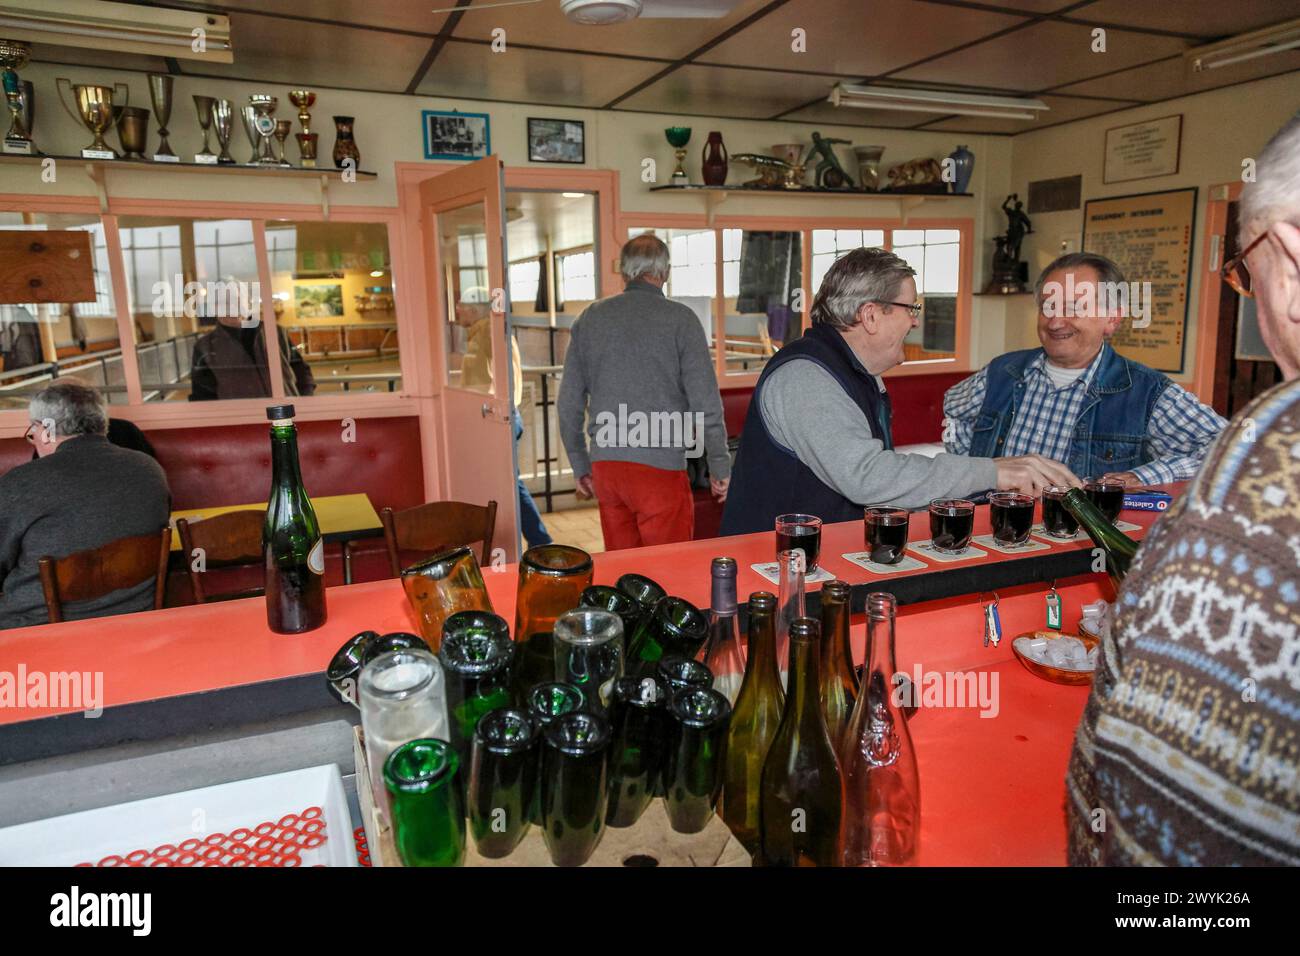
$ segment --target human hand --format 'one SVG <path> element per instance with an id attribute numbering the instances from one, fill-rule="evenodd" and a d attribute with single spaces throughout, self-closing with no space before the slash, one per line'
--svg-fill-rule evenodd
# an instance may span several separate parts
<path id="1" fill-rule="evenodd" d="M 729 478 L 720 480 L 710 478 L 710 484 L 712 493 L 716 501 L 720 503 L 725 502 L 729 486 Z"/>
<path id="2" fill-rule="evenodd" d="M 577 486 L 575 490 L 575 495 L 578 500 L 592 500 L 595 496 L 593 477 L 589 474 L 577 478 Z"/>
<path id="3" fill-rule="evenodd" d="M 1081 487 L 1082 483 L 1063 463 L 1037 455 L 1013 456 L 994 460 L 998 470 L 998 489 L 1003 490 L 1012 490 L 1038 497 L 1044 488 L 1051 486 Z"/>
<path id="4" fill-rule="evenodd" d="M 1131 472 L 1111 472 L 1103 475 L 1101 480 L 1111 482 L 1121 482 L 1126 488 L 1134 488 L 1141 484 L 1135 474 Z"/>

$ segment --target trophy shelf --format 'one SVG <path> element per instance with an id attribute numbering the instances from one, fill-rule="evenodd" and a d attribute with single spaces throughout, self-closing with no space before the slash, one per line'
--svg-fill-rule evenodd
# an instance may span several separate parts
<path id="1" fill-rule="evenodd" d="M 896 209 L 898 217 L 905 222 L 913 209 L 929 201 L 941 201 L 974 197 L 972 193 L 937 193 L 868 191 L 857 189 L 834 189 L 818 187 L 806 187 L 791 189 L 723 185 L 717 186 L 689 183 L 651 186 L 649 192 L 677 192 L 701 195 L 705 201 L 708 225 L 712 226 L 716 209 L 731 195 L 790 198 L 797 197 L 836 197 L 875 204 L 888 203 Z"/>

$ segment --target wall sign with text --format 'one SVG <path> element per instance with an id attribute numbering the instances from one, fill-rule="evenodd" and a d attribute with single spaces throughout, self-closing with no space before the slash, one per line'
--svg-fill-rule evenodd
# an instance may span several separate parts
<path id="1" fill-rule="evenodd" d="M 1141 320 L 1126 319 L 1111 341 L 1118 352 L 1159 371 L 1183 372 L 1197 189 L 1184 189 L 1086 201 L 1084 216 L 1083 250 L 1108 257 L 1119 266 L 1131 288 L 1130 316 L 1140 307 L 1150 314 Z M 1145 283 L 1150 283 L 1150 302 L 1143 302 Z"/>
<path id="2" fill-rule="evenodd" d="M 1175 174 L 1179 168 L 1182 115 L 1178 114 L 1106 130 L 1103 182 L 1108 184 Z"/>

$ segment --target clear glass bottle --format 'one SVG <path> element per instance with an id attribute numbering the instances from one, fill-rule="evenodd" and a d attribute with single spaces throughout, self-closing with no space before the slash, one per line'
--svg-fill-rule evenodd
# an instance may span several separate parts
<path id="1" fill-rule="evenodd" d="M 788 690 L 789 640 L 790 623 L 805 615 L 805 583 L 806 558 L 802 549 L 795 549 L 778 552 L 778 608 L 776 620 L 776 656 L 782 690 Z"/>
<path id="2" fill-rule="evenodd" d="M 915 861 L 920 829 L 920 789 L 916 757 L 903 709 L 894 692 L 896 600 L 892 594 L 875 591 L 867 596 L 867 664 L 852 718 L 840 754 L 845 784 L 845 815 L 844 866 L 903 865 Z"/>
<path id="3" fill-rule="evenodd" d="M 737 561 L 730 557 L 713 558 L 711 569 L 712 591 L 709 619 L 709 636 L 702 660 L 714 675 L 713 689 L 724 695 L 734 707 L 745 671 L 745 657 L 739 638 L 737 615 Z"/>
<path id="4" fill-rule="evenodd" d="M 373 800 L 383 820 L 390 820 L 387 790 L 383 774 L 384 763 L 392 752 L 409 741 L 426 738 L 450 740 L 444 674 L 438 660 L 428 651 L 412 648 L 384 653 L 367 663 L 361 670 L 359 681 L 359 704 Z"/>

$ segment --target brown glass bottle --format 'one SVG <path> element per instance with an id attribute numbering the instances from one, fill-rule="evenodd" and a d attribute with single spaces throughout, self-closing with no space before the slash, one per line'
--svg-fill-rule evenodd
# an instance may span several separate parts
<path id="1" fill-rule="evenodd" d="M 755 592 L 749 596 L 748 646 L 744 678 L 734 707 L 725 750 L 723 791 L 720 814 L 738 840 L 753 855 L 759 846 L 760 789 L 763 765 L 780 721 L 785 699 L 777 671 L 775 625 L 776 597 L 769 592 Z"/>
<path id="2" fill-rule="evenodd" d="M 844 789 L 840 765 L 825 724 L 819 696 L 820 624 L 815 620 L 804 617 L 795 619 L 790 626 L 789 687 L 781 722 L 765 761 L 762 775 L 760 809 L 760 851 L 755 864 L 771 866 L 839 866 L 842 858 Z"/>
<path id="3" fill-rule="evenodd" d="M 582 592 L 592 584 L 593 565 L 590 555 L 573 546 L 550 544 L 527 549 L 520 561 L 516 608 L 515 641 L 520 644 L 516 654 L 512 688 L 516 700 L 525 701 L 534 685 L 555 680 L 553 628 L 560 614 L 579 606 Z"/>
<path id="4" fill-rule="evenodd" d="M 838 752 L 852 713 L 858 690 L 853 666 L 849 635 L 850 617 L 850 586 L 844 581 L 837 580 L 824 584 L 820 595 L 821 607 L 821 666 L 820 699 L 823 714 L 834 750 Z"/>

